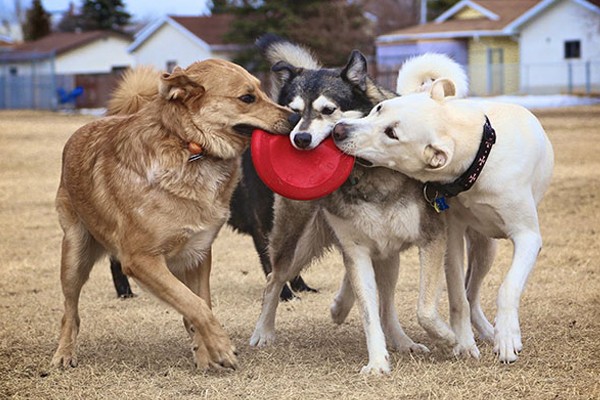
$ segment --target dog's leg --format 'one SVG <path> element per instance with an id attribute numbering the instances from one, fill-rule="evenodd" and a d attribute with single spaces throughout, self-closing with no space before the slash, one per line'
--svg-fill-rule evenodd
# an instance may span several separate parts
<path id="1" fill-rule="evenodd" d="M 112 256 L 110 258 L 110 265 L 112 277 L 115 288 L 117 292 L 118 297 L 122 298 L 126 298 L 135 297 L 132 291 L 126 275 L 122 271 L 121 263 L 116 257 Z"/>
<path id="2" fill-rule="evenodd" d="M 467 233 L 468 265 L 466 281 L 467 298 L 470 305 L 471 321 L 481 339 L 493 343 L 494 339 L 494 327 L 488 320 L 482 310 L 479 295 L 481 286 L 484 278 L 489 271 L 493 263 L 497 250 L 497 242 L 493 239 L 487 237 L 472 229 L 468 229 Z"/>
<path id="3" fill-rule="evenodd" d="M 207 303 L 190 289 L 170 272 L 163 257 L 153 257 L 135 256 L 129 259 L 122 259 L 123 266 L 128 274 L 133 277 L 157 297 L 171 306 L 190 322 L 194 329 L 193 346 L 194 361 L 199 369 L 205 369 L 209 367 L 218 366 L 235 369 L 237 365 L 237 359 L 235 355 L 235 350 L 227 334 L 212 313 Z"/>
<path id="4" fill-rule="evenodd" d="M 274 343 L 275 337 L 275 319 L 278 302 L 278 296 L 286 282 L 299 274 L 301 270 L 322 253 L 327 243 L 325 239 L 319 236 L 328 231 L 322 228 L 323 220 L 316 211 L 307 221 L 301 220 L 298 224 L 294 225 L 287 221 L 281 225 L 275 224 L 275 228 L 272 233 L 270 252 L 274 271 L 267 277 L 267 284 L 263 296 L 262 310 L 250 340 L 250 345 L 261 347 Z"/>
<path id="5" fill-rule="evenodd" d="M 343 244 L 344 248 L 343 254 L 344 262 L 362 317 L 364 330 L 366 335 L 369 358 L 368 364 L 361 369 L 361 374 L 386 374 L 390 372 L 389 355 L 386 349 L 385 335 L 382 328 L 378 310 L 377 291 L 374 271 L 368 248 L 347 242 L 340 238 Z M 344 244 L 351 244 L 345 247 Z"/>
<path id="6" fill-rule="evenodd" d="M 472 357 L 478 359 L 480 355 L 479 351 L 475 343 L 473 331 L 471 325 L 469 304 L 466 296 L 464 272 L 464 239 L 466 228 L 462 223 L 455 218 L 449 216 L 447 230 L 448 228 L 448 239 L 446 259 L 446 278 L 447 282 L 450 311 L 450 323 L 455 334 L 457 343 L 454 348 L 453 351 L 456 356 L 461 356 Z"/>
<path id="7" fill-rule="evenodd" d="M 419 247 L 420 269 L 420 284 L 417 314 L 419 323 L 431 337 L 447 345 L 456 346 L 457 340 L 456 335 L 438 314 L 438 300 L 443 286 L 444 274 L 444 259 L 446 247 L 446 239 L 443 234 L 435 237 L 426 244 Z"/>
<path id="8" fill-rule="evenodd" d="M 285 282 L 298 275 L 300 271 L 314 259 L 318 257 L 332 244 L 333 234 L 316 204 L 311 202 L 301 202 L 289 200 L 276 195 L 274 210 L 274 222 L 269 241 L 269 252 L 273 269 L 272 273 L 267 277 L 267 285 L 264 292 L 261 312 L 254 331 L 250 340 L 250 346 L 264 346 L 272 343 L 275 338 L 275 317 L 278 304 L 278 296 Z"/>
<path id="9" fill-rule="evenodd" d="M 349 220 L 327 213 L 326 217 L 337 238 L 342 251 L 344 266 L 360 311 L 366 337 L 369 360 L 368 364 L 361 369 L 361 374 L 386 374 L 390 372 L 389 355 L 386 348 L 385 336 L 382 328 L 377 297 L 377 286 L 369 247 L 358 244 L 359 240 L 356 235 L 356 229 Z"/>
<path id="10" fill-rule="evenodd" d="M 181 278 L 182 282 L 192 290 L 196 294 L 205 301 L 210 310 L 212 308 L 210 292 L 210 276 L 212 261 L 212 249 L 210 249 L 201 263 L 195 268 L 187 268 L 183 270 L 183 274 Z M 192 339 L 194 335 L 195 331 L 189 320 L 184 317 L 183 320 L 186 330 Z"/>
<path id="11" fill-rule="evenodd" d="M 269 255 L 269 242 L 265 232 L 262 232 L 266 229 L 260 220 L 258 225 L 251 230 L 251 236 L 261 264 L 264 273 L 267 278 L 272 271 L 272 266 Z M 280 299 L 283 301 L 288 301 L 297 298 L 288 284 L 284 284 L 280 294 Z"/>
<path id="12" fill-rule="evenodd" d="M 494 352 L 498 354 L 499 360 L 504 363 L 510 363 L 516 361 L 519 353 L 522 349 L 521 333 L 519 323 L 518 310 L 521 296 L 528 277 L 535 263 L 542 244 L 541 236 L 538 229 L 523 230 L 511 237 L 514 247 L 512 264 L 499 290 L 497 302 L 497 312 L 495 324 Z M 535 220 L 537 227 L 537 214 L 530 217 Z"/>
<path id="13" fill-rule="evenodd" d="M 51 362 L 52 366 L 74 367 L 78 364 L 75 352 L 77 335 L 78 335 L 80 320 L 78 312 L 78 306 L 81 290 L 88 277 L 95 262 L 104 252 L 98 243 L 80 223 L 75 223 L 69 227 L 65 229 L 62 244 L 61 269 L 61 282 L 64 299 L 64 314 L 62 318 L 59 344 Z"/>
<path id="14" fill-rule="evenodd" d="M 297 276 L 290 281 L 290 285 L 292 289 L 293 290 L 299 292 L 307 292 L 318 293 L 318 290 L 308 286 L 300 275 Z"/>
<path id="15" fill-rule="evenodd" d="M 406 334 L 402 328 L 398 318 L 396 308 L 394 303 L 395 291 L 398 278 L 399 268 L 399 254 L 396 254 L 387 259 L 374 262 L 375 276 L 379 295 L 380 307 L 380 314 L 386 338 L 390 341 L 393 348 L 398 351 L 404 352 L 425 353 L 429 352 L 428 348 L 422 344 L 416 343 Z"/>
<path id="16" fill-rule="evenodd" d="M 355 297 L 348 274 L 345 273 L 340 287 L 330 307 L 330 312 L 333 322 L 339 325 L 344 322 L 355 302 Z"/>

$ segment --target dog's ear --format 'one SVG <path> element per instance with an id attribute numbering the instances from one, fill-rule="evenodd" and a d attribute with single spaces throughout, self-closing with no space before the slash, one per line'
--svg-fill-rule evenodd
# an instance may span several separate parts
<path id="1" fill-rule="evenodd" d="M 271 71 L 275 72 L 281 82 L 286 82 L 292 79 L 298 75 L 302 72 L 302 68 L 296 67 L 284 61 L 279 61 L 272 66 Z"/>
<path id="2" fill-rule="evenodd" d="M 162 97 L 168 100 L 183 100 L 193 93 L 197 95 L 204 93 L 204 88 L 190 78 L 183 69 L 177 66 L 173 70 L 171 73 L 162 73 L 159 89 L 159 91 Z"/>
<path id="3" fill-rule="evenodd" d="M 449 140 L 444 141 L 440 140 L 439 142 L 428 144 L 425 148 L 424 153 L 424 157 L 425 161 L 428 165 L 427 170 L 438 170 L 442 169 L 448 165 L 453 155 L 453 142 Z"/>
<path id="4" fill-rule="evenodd" d="M 344 68 L 341 73 L 341 77 L 345 80 L 358 87 L 361 91 L 366 91 L 367 85 L 367 61 L 365 57 L 361 52 L 357 50 L 353 50 L 350 56 L 347 64 Z"/>
<path id="5" fill-rule="evenodd" d="M 441 78 L 436 80 L 432 83 L 429 91 L 431 98 L 437 101 L 442 101 L 445 97 L 454 96 L 456 95 L 456 87 L 453 81 L 445 78 Z"/>

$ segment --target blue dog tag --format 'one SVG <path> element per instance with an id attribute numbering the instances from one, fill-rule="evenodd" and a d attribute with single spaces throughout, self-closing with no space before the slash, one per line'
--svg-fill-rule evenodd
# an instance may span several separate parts
<path id="1" fill-rule="evenodd" d="M 446 202 L 445 199 L 445 197 L 436 197 L 432 205 L 433 205 L 434 209 L 439 213 L 448 209 L 449 207 Z"/>

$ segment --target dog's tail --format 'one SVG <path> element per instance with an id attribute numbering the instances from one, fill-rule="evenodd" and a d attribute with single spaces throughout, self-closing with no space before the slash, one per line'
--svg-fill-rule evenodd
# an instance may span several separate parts
<path id="1" fill-rule="evenodd" d="M 271 79 L 270 94 L 273 99 L 277 100 L 280 90 L 284 83 L 289 77 L 284 70 L 297 69 L 320 69 L 321 65 L 313 53 L 308 49 L 300 45 L 274 34 L 269 33 L 258 38 L 255 43 L 261 52 L 264 58 L 273 66 L 276 64 L 288 66 L 279 70 L 281 73 L 271 74 Z"/>
<path id="2" fill-rule="evenodd" d="M 107 115 L 129 115 L 137 112 L 152 100 L 158 94 L 159 76 L 159 72 L 149 66 L 140 66 L 125 72 L 119 84 L 112 94 L 107 106 Z"/>
<path id="3" fill-rule="evenodd" d="M 450 79 L 456 85 L 456 97 L 466 97 L 468 90 L 468 78 L 462 66 L 446 55 L 434 53 L 428 53 L 414 57 L 406 61 L 402 66 L 398 74 L 396 92 L 402 96 L 411 93 L 424 91 L 428 89 L 433 81 L 440 78 Z"/>
<path id="4" fill-rule="evenodd" d="M 300 45 L 274 34 L 269 33 L 259 37 L 256 41 L 256 45 L 264 56 L 272 66 L 281 60 L 297 68 L 314 69 L 318 69 L 322 67 L 312 52 L 308 49 Z"/>

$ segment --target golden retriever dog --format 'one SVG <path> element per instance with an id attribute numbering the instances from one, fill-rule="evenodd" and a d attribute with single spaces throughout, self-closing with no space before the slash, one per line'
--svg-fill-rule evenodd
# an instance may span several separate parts
<path id="1" fill-rule="evenodd" d="M 56 200 L 56 207 L 63 232 L 61 268 L 61 282 L 65 301 L 58 348 L 51 361 L 54 366 L 77 366 L 75 350 L 79 324 L 78 306 L 81 289 L 96 261 L 105 253 L 120 259 L 126 274 L 183 315 L 185 327 L 192 340 L 192 351 L 197 368 L 222 367 L 235 369 L 237 362 L 234 345 L 211 311 L 209 280 L 211 265 L 211 244 L 228 218 L 230 198 L 240 176 L 240 156 L 247 147 L 252 130 L 258 128 L 275 133 L 289 134 L 291 111 L 274 103 L 261 91 L 258 80 L 242 68 L 224 60 L 208 60 L 194 63 L 186 69 L 176 68 L 172 73 L 154 74 L 147 70 L 128 74 L 129 83 L 124 83 L 111 104 L 113 114 L 127 114 L 141 108 L 133 114 L 106 117 L 85 125 L 73 134 L 64 146 L 61 178 Z M 136 78 L 138 87 L 147 87 L 146 92 L 124 93 Z M 138 105 L 133 104 L 138 96 L 145 97 Z"/>

